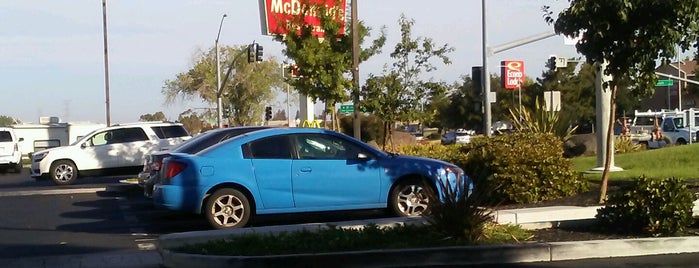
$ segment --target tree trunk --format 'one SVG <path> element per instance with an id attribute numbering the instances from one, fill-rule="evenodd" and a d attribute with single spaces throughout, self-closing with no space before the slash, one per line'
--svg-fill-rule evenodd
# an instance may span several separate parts
<path id="1" fill-rule="evenodd" d="M 607 149 L 602 177 L 602 182 L 600 192 L 601 192 L 600 197 L 599 203 L 603 205 L 606 200 L 607 192 L 609 176 L 611 161 L 612 150 L 614 150 L 612 145 L 614 141 L 613 136 L 613 130 L 615 119 L 615 104 L 617 89 L 615 85 L 612 89 L 610 105 L 610 117 L 608 125 L 607 134 L 607 142 L 605 145 Z"/>

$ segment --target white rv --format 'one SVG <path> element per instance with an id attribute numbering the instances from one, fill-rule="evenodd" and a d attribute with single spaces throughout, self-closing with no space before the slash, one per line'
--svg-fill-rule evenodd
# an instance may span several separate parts
<path id="1" fill-rule="evenodd" d="M 103 128 L 107 125 L 103 124 L 86 122 L 60 122 L 59 118 L 55 117 L 41 117 L 38 124 L 22 124 L 12 125 L 17 136 L 23 138 L 23 141 L 19 143 L 20 150 L 24 159 L 31 153 L 49 148 L 69 145 L 90 132 L 97 129 Z"/>

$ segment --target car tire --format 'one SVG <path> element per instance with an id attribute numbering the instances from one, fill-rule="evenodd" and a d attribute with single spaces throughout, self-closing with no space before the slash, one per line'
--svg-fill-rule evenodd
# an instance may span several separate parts
<path id="1" fill-rule="evenodd" d="M 14 173 L 21 173 L 22 171 L 22 164 L 20 163 L 16 163 L 18 164 L 13 164 L 11 168 Z"/>
<path id="2" fill-rule="evenodd" d="M 427 191 L 425 189 L 426 185 L 422 180 L 414 179 L 400 181 L 393 189 L 390 194 L 390 208 L 396 216 L 407 217 L 419 216 L 426 212 L 428 209 L 429 200 Z"/>
<path id="3" fill-rule="evenodd" d="M 54 162 L 51 166 L 50 173 L 50 177 L 56 185 L 69 185 L 74 183 L 77 178 L 78 171 L 74 163 L 70 161 L 66 160 L 61 160 Z"/>
<path id="4" fill-rule="evenodd" d="M 244 227 L 250 219 L 252 207 L 250 205 L 247 196 L 238 190 L 225 188 L 215 191 L 207 200 L 203 211 L 209 223 L 213 228 L 218 229 L 235 228 Z"/>

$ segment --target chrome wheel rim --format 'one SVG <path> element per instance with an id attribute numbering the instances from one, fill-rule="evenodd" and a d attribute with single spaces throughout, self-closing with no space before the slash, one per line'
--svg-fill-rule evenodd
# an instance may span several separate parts
<path id="1" fill-rule="evenodd" d="M 397 198 L 397 202 L 398 208 L 403 215 L 410 216 L 420 216 L 427 210 L 429 201 L 426 194 L 424 190 L 421 186 L 415 185 L 406 185 L 398 194 Z"/>
<path id="2" fill-rule="evenodd" d="M 73 177 L 74 175 L 74 171 L 72 167 L 72 166 L 65 164 L 61 164 L 56 167 L 55 172 L 55 179 L 58 181 L 62 182 L 66 182 L 70 181 Z"/>
<path id="3" fill-rule="evenodd" d="M 242 221 L 246 209 L 240 199 L 232 195 L 224 195 L 216 199 L 211 209 L 212 217 L 216 223 L 221 226 L 228 227 L 234 226 Z"/>

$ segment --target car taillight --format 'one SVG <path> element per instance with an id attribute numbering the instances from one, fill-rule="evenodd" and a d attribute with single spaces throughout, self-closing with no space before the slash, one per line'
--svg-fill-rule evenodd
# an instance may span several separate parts
<path id="1" fill-rule="evenodd" d="M 151 169 L 155 171 L 159 171 L 162 167 L 162 161 L 157 161 L 159 162 L 155 162 L 151 164 Z"/>
<path id="2" fill-rule="evenodd" d="M 186 168 L 186 164 L 179 162 L 172 161 L 168 163 L 167 168 L 165 172 L 165 179 L 169 179 L 177 175 Z"/>

